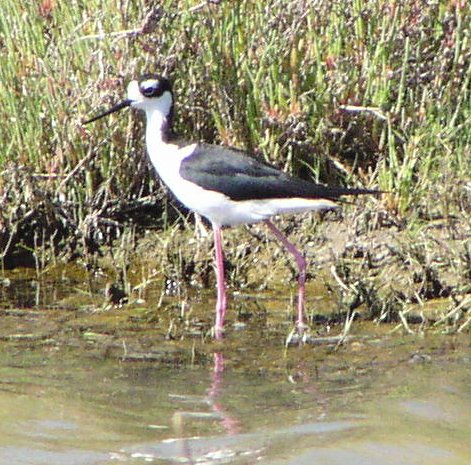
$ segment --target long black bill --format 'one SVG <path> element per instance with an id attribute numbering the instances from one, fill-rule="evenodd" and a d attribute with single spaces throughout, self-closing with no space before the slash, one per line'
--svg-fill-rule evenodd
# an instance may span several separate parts
<path id="1" fill-rule="evenodd" d="M 133 100 L 127 99 L 126 99 L 110 108 L 110 109 L 94 117 L 83 122 L 82 124 L 88 124 L 102 118 L 120 110 L 131 105 L 132 101 Z"/>

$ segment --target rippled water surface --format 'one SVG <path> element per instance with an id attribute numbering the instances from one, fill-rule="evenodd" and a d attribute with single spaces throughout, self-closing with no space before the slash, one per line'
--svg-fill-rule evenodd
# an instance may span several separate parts
<path id="1" fill-rule="evenodd" d="M 95 311 L 33 305 L 28 308 L 9 307 L 1 310 L 0 361 L 0 465 L 51 465 L 146 464 L 339 464 L 469 465 L 471 458 L 471 353 L 469 336 L 425 335 L 402 336 L 371 325 L 356 324 L 353 331 L 354 339 L 337 350 L 330 346 L 284 347 L 281 335 L 258 321 L 239 327 L 230 325 L 226 340 L 221 343 L 195 337 L 169 341 L 167 330 L 158 329 L 160 322 L 141 318 L 139 309 L 130 313 L 118 308 Z"/>

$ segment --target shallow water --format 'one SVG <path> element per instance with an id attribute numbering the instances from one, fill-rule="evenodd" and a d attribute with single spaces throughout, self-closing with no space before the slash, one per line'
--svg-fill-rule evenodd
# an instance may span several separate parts
<path id="1" fill-rule="evenodd" d="M 157 362 L 128 362 L 66 347 L 4 348 L 1 356 L 0 379 L 0 464 L 78 464 L 143 463 L 326 464 L 469 464 L 471 459 L 469 436 L 471 432 L 471 358 L 464 347 L 446 355 L 432 340 L 418 348 L 415 340 L 362 348 L 377 362 L 367 361 L 368 354 L 364 353 L 359 357 L 347 347 L 339 355 L 312 348 L 291 349 L 286 358 L 280 350 L 276 362 L 265 354 L 265 367 L 251 363 L 253 354 L 241 362 L 240 355 L 213 353 L 213 364 L 164 364 Z M 381 361 L 381 348 L 389 355 Z M 398 360 L 389 357 L 394 351 L 398 352 Z M 310 353 L 314 350 L 318 352 L 312 359 Z M 269 361 L 277 367 L 270 370 Z"/>
<path id="2" fill-rule="evenodd" d="M 122 463 L 187 464 L 394 464 L 471 464 L 471 353 L 469 336 L 420 335 L 412 336 L 388 335 L 390 329 L 369 324 L 355 324 L 352 341 L 334 352 L 333 347 L 311 346 L 284 348 L 282 325 L 271 330 L 271 323 L 257 321 L 230 327 L 226 340 L 222 343 L 199 337 L 168 340 L 167 320 L 150 321 L 142 316 L 143 309 L 124 310 L 117 308 L 99 311 L 64 305 L 67 296 L 56 290 L 50 299 L 63 304 L 42 306 L 46 300 L 41 294 L 31 305 L 19 308 L 11 303 L 1 311 L 0 352 L 0 465 L 78 464 L 89 465 Z M 271 309 L 283 307 L 275 300 L 264 303 Z M 279 310 L 278 320 L 286 319 L 285 310 Z M 270 314 L 270 321 L 277 321 L 276 312 Z M 198 303 L 207 311 L 204 297 Z"/>

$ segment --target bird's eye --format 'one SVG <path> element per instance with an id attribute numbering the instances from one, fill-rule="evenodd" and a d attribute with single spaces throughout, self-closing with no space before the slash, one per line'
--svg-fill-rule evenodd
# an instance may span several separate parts
<path id="1" fill-rule="evenodd" d="M 161 91 L 160 87 L 159 82 L 154 80 L 150 81 L 149 80 L 147 81 L 141 82 L 140 87 L 140 91 L 144 97 L 156 97 L 160 96 L 162 92 Z"/>

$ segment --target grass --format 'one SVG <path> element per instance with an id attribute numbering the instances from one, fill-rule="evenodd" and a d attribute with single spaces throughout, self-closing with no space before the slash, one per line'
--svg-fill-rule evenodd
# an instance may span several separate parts
<path id="1" fill-rule="evenodd" d="M 351 167 L 375 166 L 378 172 L 364 175 L 364 183 L 376 183 L 393 192 L 398 211 L 403 214 L 421 197 L 409 194 L 418 186 L 420 195 L 446 171 L 459 174 L 470 168 L 467 153 L 469 149 L 470 67 L 470 8 L 465 4 L 440 2 L 424 5 L 418 2 L 384 4 L 380 1 L 358 2 L 224 2 L 195 9 L 195 2 L 162 2 L 155 12 L 158 21 L 151 33 L 138 32 L 148 12 L 144 1 L 123 1 L 118 9 L 115 2 L 51 2 L 21 5 L 9 0 L 2 2 L 1 29 L 4 37 L 1 72 L 2 117 L 11 123 L 2 128 L 2 140 L 8 141 L 2 148 L 0 159 L 3 166 L 9 161 L 32 166 L 39 173 L 64 176 L 89 154 L 90 160 L 79 173 L 80 183 L 69 182 L 83 197 L 90 198 L 104 181 L 130 194 L 136 182 L 126 169 L 137 161 L 129 152 L 140 144 L 140 136 L 129 119 L 122 116 L 112 130 L 106 123 L 83 132 L 79 124 L 83 116 L 123 94 L 125 82 L 140 72 L 153 69 L 174 75 L 181 107 L 177 128 L 190 136 L 260 150 L 266 159 L 297 172 L 305 165 L 316 168 L 314 176 L 322 176 L 320 161 L 334 156 Z M 378 120 L 369 113 L 341 111 L 342 104 L 382 109 L 385 120 Z M 90 146 L 100 154 L 91 158 Z M 99 146 L 105 136 L 108 143 Z"/>
<path id="2" fill-rule="evenodd" d="M 332 158 L 349 173 L 348 181 L 376 185 L 391 192 L 390 207 L 402 215 L 415 208 L 437 183 L 462 178 L 469 168 L 470 136 L 466 126 L 470 116 L 470 7 L 464 2 L 438 2 L 423 5 L 419 2 L 303 2 L 299 1 L 235 2 L 204 6 L 191 1 L 163 2 L 153 11 L 156 22 L 147 34 L 140 30 L 148 10 L 142 1 L 102 2 L 56 2 L 45 0 L 40 4 L 5 1 L 1 5 L 2 63 L 0 74 L 3 120 L 10 122 L 0 128 L 3 145 L 0 154 L 1 167 L 10 162 L 26 165 L 58 182 L 85 160 L 73 177 L 59 185 L 82 203 L 94 198 L 105 182 L 111 195 L 136 195 L 159 187 L 140 180 L 147 172 L 146 161 L 136 152 L 143 149 L 136 118 L 121 116 L 111 124 L 104 123 L 82 130 L 80 119 L 123 95 L 125 82 L 140 72 L 154 70 L 170 74 L 175 78 L 180 107 L 177 128 L 188 136 L 244 147 L 289 170 L 324 179 Z M 378 108 L 377 116 L 364 108 Z M 357 111 L 344 110 L 347 105 Z"/>
<path id="3" fill-rule="evenodd" d="M 94 250 L 119 235 L 127 217 L 138 223 L 166 229 L 182 223 L 179 205 L 167 200 L 144 155 L 141 118 L 126 112 L 84 129 L 80 121 L 123 96 L 126 83 L 141 72 L 162 72 L 174 78 L 178 103 L 175 128 L 186 137 L 241 147 L 278 166 L 303 177 L 328 182 L 375 187 L 388 192 L 372 208 L 408 228 L 412 237 L 433 220 L 469 217 L 471 150 L 471 5 L 465 1 L 410 2 L 377 0 L 337 2 L 292 0 L 209 2 L 163 0 L 149 9 L 145 0 L 110 0 L 21 2 L 2 0 L 0 7 L 0 94 L 1 98 L 0 155 L 0 242 L 3 260 L 18 242 L 33 249 L 45 229 L 65 225 L 56 240 Z M 32 221 L 22 222 L 22 205 L 29 205 Z M 35 230 L 20 237 L 29 224 Z"/>

